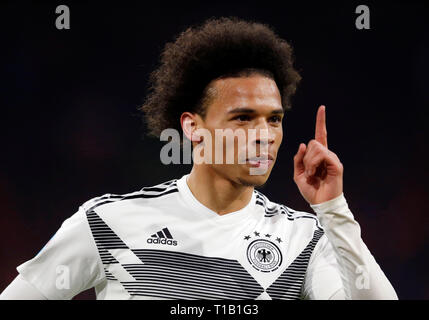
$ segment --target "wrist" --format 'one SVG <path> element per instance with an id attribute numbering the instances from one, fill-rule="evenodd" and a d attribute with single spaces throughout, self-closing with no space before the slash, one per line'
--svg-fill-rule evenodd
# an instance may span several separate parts
<path id="1" fill-rule="evenodd" d="M 317 204 L 310 204 L 311 208 L 317 213 L 322 213 L 336 211 L 345 207 L 348 207 L 348 205 L 343 192 L 340 195 L 330 200 Z"/>

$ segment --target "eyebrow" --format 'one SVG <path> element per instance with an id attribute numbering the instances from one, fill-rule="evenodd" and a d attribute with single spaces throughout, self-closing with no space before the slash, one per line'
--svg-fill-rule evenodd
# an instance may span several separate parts
<path id="1" fill-rule="evenodd" d="M 229 111 L 228 110 L 228 114 L 244 113 L 249 114 L 257 112 L 253 109 L 249 108 L 236 108 Z M 284 110 L 281 108 L 280 109 L 276 109 L 271 111 L 271 114 L 284 114 Z"/>

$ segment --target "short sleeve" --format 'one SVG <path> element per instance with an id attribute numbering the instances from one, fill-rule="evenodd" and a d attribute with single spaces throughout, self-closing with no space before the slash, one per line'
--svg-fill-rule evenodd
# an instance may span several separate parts
<path id="1" fill-rule="evenodd" d="M 311 257 L 305 278 L 303 295 L 305 299 L 318 300 L 332 300 L 345 299 L 344 289 L 338 264 L 331 244 L 326 235 L 323 235 L 318 242 Z"/>
<path id="2" fill-rule="evenodd" d="M 78 211 L 64 222 L 52 238 L 38 254 L 32 259 L 18 266 L 17 269 L 21 276 L 39 290 L 47 299 L 58 300 L 72 299 L 76 295 L 83 291 L 93 287 L 104 280 L 105 276 L 103 267 L 89 227 L 84 209 L 81 206 Z"/>

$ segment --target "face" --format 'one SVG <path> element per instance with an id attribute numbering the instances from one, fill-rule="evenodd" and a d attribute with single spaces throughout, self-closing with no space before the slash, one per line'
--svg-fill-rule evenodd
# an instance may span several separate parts
<path id="1" fill-rule="evenodd" d="M 209 91 L 213 97 L 209 99 L 204 119 L 198 116 L 197 121 L 198 127 L 210 131 L 211 141 L 212 159 L 211 164 L 200 164 L 233 182 L 244 185 L 255 186 L 264 184 L 267 180 L 275 162 L 278 150 L 282 141 L 283 134 L 282 127 L 283 111 L 281 103 L 281 97 L 275 81 L 263 75 L 254 74 L 246 77 L 234 77 L 216 80 L 211 83 Z M 217 132 L 227 132 L 231 130 L 222 139 L 215 139 Z M 230 157 L 227 164 L 227 156 L 233 154 L 233 164 Z M 233 143 L 227 143 L 227 137 L 233 139 Z M 205 147 L 210 145 L 205 141 Z M 217 160 L 222 159 L 222 161 L 215 161 L 217 156 Z"/>

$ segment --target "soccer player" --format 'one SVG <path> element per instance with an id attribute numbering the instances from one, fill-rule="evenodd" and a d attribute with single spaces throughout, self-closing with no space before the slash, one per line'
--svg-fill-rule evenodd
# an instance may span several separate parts
<path id="1" fill-rule="evenodd" d="M 151 134 L 158 136 L 167 128 L 181 130 L 195 150 L 200 150 L 207 161 L 194 162 L 191 172 L 185 176 L 123 195 L 106 194 L 92 199 L 81 205 L 76 213 L 66 220 L 54 236 L 34 258 L 17 267 L 19 274 L 1 295 L 1 299 L 70 299 L 86 289 L 95 287 L 97 299 L 398 299 L 395 291 L 361 238 L 360 226 L 349 209 L 343 191 L 343 166 L 336 154 L 328 148 L 324 106 L 319 107 L 316 115 L 314 139 L 305 144 L 301 143 L 294 158 L 294 180 L 301 194 L 316 214 L 297 211 L 285 205 L 273 202 L 254 188 L 267 182 L 283 138 L 282 120 L 301 77 L 293 66 L 292 47 L 266 25 L 233 18 L 210 19 L 200 26 L 189 28 L 163 49 L 159 68 L 151 74 L 151 91 L 142 107 Z M 233 134 L 233 144 L 215 143 L 217 130 Z M 234 151 L 232 163 L 212 161 L 221 152 L 223 161 L 228 151 Z M 244 132 L 244 144 L 234 135 L 239 131 Z"/>

